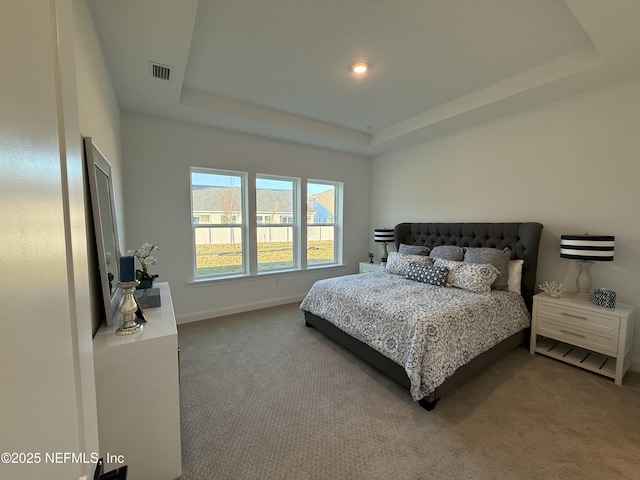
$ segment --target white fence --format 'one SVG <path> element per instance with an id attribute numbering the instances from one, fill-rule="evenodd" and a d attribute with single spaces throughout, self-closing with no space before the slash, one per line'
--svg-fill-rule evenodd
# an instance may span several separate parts
<path id="1" fill-rule="evenodd" d="M 203 227 L 196 228 L 195 235 L 196 245 L 211 244 L 242 244 L 242 231 L 240 227 L 224 227 L 220 228 Z M 292 242 L 293 226 L 283 226 L 281 227 L 257 227 L 257 239 L 258 243 L 269 242 Z M 334 226 L 318 226 L 308 225 L 307 234 L 308 241 L 329 240 L 334 240 Z"/>

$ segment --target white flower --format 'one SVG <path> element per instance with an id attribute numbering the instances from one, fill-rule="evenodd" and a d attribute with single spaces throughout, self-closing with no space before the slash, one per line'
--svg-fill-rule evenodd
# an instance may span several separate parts
<path id="1" fill-rule="evenodd" d="M 147 268 L 149 265 L 153 265 L 157 263 L 157 259 L 155 257 L 151 256 L 151 252 L 158 251 L 160 247 L 156 244 L 145 243 L 140 247 L 141 248 L 128 250 L 127 253 L 128 256 L 135 256 L 139 261 L 143 271 L 144 275 L 148 275 Z"/>
<path id="2" fill-rule="evenodd" d="M 157 259 L 156 258 L 152 256 L 148 256 L 148 257 L 141 259 L 141 262 L 147 266 L 156 264 L 157 263 Z"/>

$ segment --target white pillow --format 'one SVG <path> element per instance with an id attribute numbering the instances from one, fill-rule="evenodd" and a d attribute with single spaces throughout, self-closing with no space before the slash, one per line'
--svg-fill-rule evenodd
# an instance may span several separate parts
<path id="1" fill-rule="evenodd" d="M 499 274 L 499 270 L 494 266 L 490 264 L 483 264 L 440 259 L 436 259 L 433 266 L 440 267 L 445 267 L 449 269 L 449 273 L 447 279 L 447 286 L 455 287 L 471 291 L 476 293 L 487 294 L 491 292 L 491 286 Z"/>
<path id="2" fill-rule="evenodd" d="M 522 270 L 524 261 L 521 259 L 516 260 L 510 260 L 509 264 L 508 277 L 508 290 L 516 292 L 521 294 L 521 286 Z"/>
<path id="3" fill-rule="evenodd" d="M 416 263 L 428 265 L 433 265 L 433 259 L 423 255 L 403 254 L 396 252 L 390 252 L 387 259 L 386 270 L 391 273 L 399 275 L 405 276 L 410 263 Z"/>

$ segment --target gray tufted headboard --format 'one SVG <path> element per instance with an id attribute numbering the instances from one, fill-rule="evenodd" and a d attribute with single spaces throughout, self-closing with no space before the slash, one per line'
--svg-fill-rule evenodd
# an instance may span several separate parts
<path id="1" fill-rule="evenodd" d="M 395 241 L 397 250 L 400 243 L 412 245 L 424 245 L 431 247 L 438 245 L 456 245 L 462 247 L 486 247 L 502 249 L 508 246 L 511 250 L 511 259 L 524 259 L 522 279 L 522 295 L 529 310 L 532 308 L 532 299 L 536 285 L 536 276 L 539 244 L 543 225 L 535 222 L 512 223 L 401 223 L 395 226 Z"/>

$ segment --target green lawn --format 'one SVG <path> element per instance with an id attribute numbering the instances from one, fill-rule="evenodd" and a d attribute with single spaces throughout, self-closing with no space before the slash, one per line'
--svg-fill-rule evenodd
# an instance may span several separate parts
<path id="1" fill-rule="evenodd" d="M 197 270 L 197 276 L 241 273 L 242 254 L 241 246 L 229 244 L 207 244 L 196 246 Z M 293 267 L 293 259 L 290 242 L 269 242 L 267 243 L 258 243 L 258 260 L 261 270 L 266 270 Z M 333 262 L 333 240 L 328 240 L 310 241 L 307 253 L 308 265 L 328 263 Z"/>

